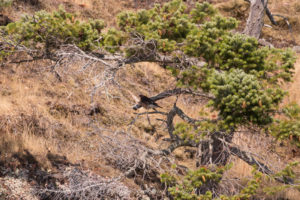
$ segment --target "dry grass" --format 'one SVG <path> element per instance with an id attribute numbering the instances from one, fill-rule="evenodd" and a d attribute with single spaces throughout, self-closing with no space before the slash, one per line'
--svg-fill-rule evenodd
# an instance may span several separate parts
<path id="1" fill-rule="evenodd" d="M 44 63 L 36 63 L 19 66 L 8 66 L 12 69 L 1 69 L 0 74 L 0 140 L 1 162 L 11 161 L 12 154 L 23 154 L 25 150 L 29 151 L 44 167 L 54 170 L 47 157 L 48 149 L 52 154 L 63 155 L 72 163 L 80 163 L 82 167 L 91 169 L 98 174 L 111 177 L 117 175 L 118 171 L 105 164 L 103 157 L 94 155 L 100 138 L 94 128 L 108 128 L 112 130 L 129 130 L 128 125 L 135 117 L 132 107 L 135 103 L 134 96 L 141 94 L 151 96 L 168 89 L 174 88 L 175 81 L 166 70 L 153 63 L 139 63 L 134 66 L 127 66 L 119 71 L 118 78 L 121 88 L 110 88 L 109 95 L 103 90 L 99 90 L 95 98 L 95 102 L 91 106 L 90 89 L 96 82 L 91 82 L 83 85 L 83 80 L 88 78 L 88 74 L 74 74 L 70 77 L 67 71 L 62 82 L 58 82 L 52 74 L 39 69 Z M 82 1 L 76 0 L 65 1 L 57 0 L 53 1 L 44 1 L 43 5 L 46 10 L 55 10 L 59 4 L 64 4 L 67 10 L 71 12 L 78 12 L 82 18 L 95 17 L 103 18 L 110 25 L 114 24 L 115 15 L 125 9 L 135 9 L 131 1 L 99 0 L 86 0 Z M 145 116 L 141 116 L 130 130 L 133 135 L 146 142 L 151 147 L 155 147 L 167 145 L 156 138 L 157 135 L 167 136 L 164 125 L 155 119 L 163 117 L 159 115 L 150 115 L 151 124 L 158 127 L 154 133 Z M 296 0 L 290 1 L 272 0 L 269 7 L 272 12 L 290 16 L 294 31 L 294 36 L 297 42 L 300 41 L 298 31 L 300 27 L 298 18 L 300 14 L 300 3 Z M 247 5 L 240 0 L 224 1 L 224 0 L 215 1 L 228 16 L 232 13 L 242 20 L 247 18 L 241 14 L 247 10 Z M 181 96 L 177 104 L 185 113 L 194 118 L 199 118 L 199 111 L 203 109 L 200 101 L 186 96 Z M 289 43 L 292 39 L 283 23 L 281 27 L 270 29 L 264 27 L 264 37 Z M 300 104 L 300 58 L 297 58 L 295 82 L 288 86 L 290 94 L 287 102 L 296 101 Z M 241 160 L 235 159 L 234 167 L 229 173 L 239 178 L 250 176 L 252 168 Z M 10 8 L 4 12 L 14 19 L 18 19 L 24 11 L 31 13 L 38 9 L 22 3 L 20 9 Z M 188 159 L 184 149 L 178 149 L 175 153 L 176 157 L 180 159 L 180 163 L 191 168 L 195 167 L 193 159 Z M 158 101 L 159 105 L 163 107 L 162 111 L 168 111 L 175 101 L 174 97 Z M 296 200 L 299 194 L 294 191 L 290 190 L 285 194 L 279 194 L 279 196 Z M 94 116 L 87 115 L 93 105 L 98 106 L 102 112 Z M 257 138 L 249 138 L 245 143 L 257 143 Z M 72 66 L 72 71 L 76 71 L 81 63 Z M 126 180 L 127 184 L 134 186 L 133 180 Z M 259 148 L 254 152 L 262 153 L 265 149 Z M 236 12 L 231 12 L 232 7 Z M 144 112 L 143 108 L 138 112 Z"/>
<path id="2" fill-rule="evenodd" d="M 299 88 L 300 82 L 300 56 L 298 53 L 298 58 L 295 65 L 295 73 L 294 78 L 292 83 L 291 83 L 284 87 L 288 90 L 289 94 L 288 98 L 285 100 L 287 104 L 288 103 L 295 102 L 299 104 L 300 104 L 300 86 Z"/>

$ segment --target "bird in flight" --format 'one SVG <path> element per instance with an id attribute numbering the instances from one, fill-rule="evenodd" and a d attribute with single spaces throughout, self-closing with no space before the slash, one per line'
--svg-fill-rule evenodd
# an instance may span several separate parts
<path id="1" fill-rule="evenodd" d="M 155 101 L 148 97 L 143 95 L 139 95 L 140 99 L 139 103 L 134 107 L 132 108 L 135 110 L 136 110 L 140 107 L 144 107 L 145 109 L 149 109 L 151 108 L 155 110 L 157 107 L 162 108 L 162 107 L 158 105 Z"/>

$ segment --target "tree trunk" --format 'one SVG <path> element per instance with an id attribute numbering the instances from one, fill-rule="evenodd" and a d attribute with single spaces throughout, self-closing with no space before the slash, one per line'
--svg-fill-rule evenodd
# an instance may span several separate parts
<path id="1" fill-rule="evenodd" d="M 231 143 L 233 138 L 234 133 L 234 129 L 232 132 L 227 134 L 223 134 L 219 132 L 215 132 L 215 133 L 211 135 L 209 141 L 202 144 L 198 146 L 198 150 L 197 155 L 198 159 L 196 162 L 196 167 L 205 166 L 215 165 L 220 166 L 224 166 L 228 164 L 228 160 L 230 156 L 230 153 L 227 148 L 224 144 L 220 139 L 221 138 L 225 141 L 229 143 Z M 215 190 L 216 192 L 220 184 L 216 181 L 210 180 L 204 184 L 196 190 L 197 194 L 204 194 L 208 191 L 212 191 L 215 196 Z"/>
<path id="2" fill-rule="evenodd" d="M 231 143 L 233 138 L 233 134 L 234 133 L 233 131 L 227 135 L 216 132 L 210 137 L 210 141 L 202 144 L 198 147 L 197 158 L 196 167 L 201 167 L 199 166 L 214 164 L 214 165 L 223 166 L 227 164 L 230 153 L 226 148 L 224 144 L 220 139 L 221 138 L 225 141 L 229 143 Z"/>
<path id="3" fill-rule="evenodd" d="M 244 34 L 254 37 L 258 39 L 260 36 L 262 28 L 264 24 L 264 20 L 265 10 L 267 6 L 268 0 L 251 0 L 251 4 L 249 17 L 248 17 L 246 26 L 244 32 Z"/>

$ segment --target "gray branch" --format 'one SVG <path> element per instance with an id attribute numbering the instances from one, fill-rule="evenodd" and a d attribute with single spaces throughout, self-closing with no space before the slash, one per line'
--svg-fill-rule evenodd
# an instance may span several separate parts
<path id="1" fill-rule="evenodd" d="M 155 96 L 149 98 L 152 99 L 153 101 L 157 101 L 171 96 L 181 95 L 179 94 L 188 94 L 201 97 L 205 99 L 214 99 L 214 96 L 211 95 L 193 91 L 190 89 L 176 88 L 172 90 L 168 90 L 161 93 Z M 136 104 L 133 108 L 136 110 L 142 107 L 140 104 Z"/>

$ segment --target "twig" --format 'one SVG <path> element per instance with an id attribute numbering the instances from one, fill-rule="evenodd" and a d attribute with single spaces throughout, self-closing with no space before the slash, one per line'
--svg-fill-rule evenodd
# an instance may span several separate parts
<path id="1" fill-rule="evenodd" d="M 268 175 L 273 175 L 275 174 L 268 166 L 261 162 L 257 160 L 252 156 L 251 157 L 251 153 L 249 152 L 244 151 L 235 146 L 231 143 L 226 142 L 224 139 L 220 138 L 217 138 L 221 141 L 228 146 L 229 150 L 231 154 L 236 156 L 250 165 L 254 165 L 258 167 L 258 170 Z M 284 177 L 280 178 L 277 177 L 274 179 L 282 183 L 289 184 L 293 184 L 293 180 L 289 179 L 285 179 Z"/>
<path id="2" fill-rule="evenodd" d="M 183 94 L 188 94 L 197 96 L 201 97 L 205 99 L 214 99 L 214 96 L 211 95 L 193 91 L 189 89 L 177 88 L 176 88 L 172 90 L 167 90 L 155 96 L 149 98 L 152 99 L 154 101 L 156 101 L 172 96 Z M 139 104 L 136 104 L 133 108 L 137 109 L 143 107 Z"/>

